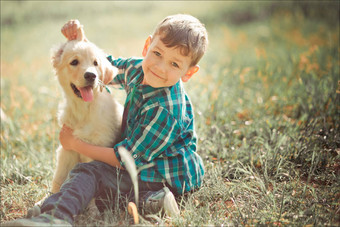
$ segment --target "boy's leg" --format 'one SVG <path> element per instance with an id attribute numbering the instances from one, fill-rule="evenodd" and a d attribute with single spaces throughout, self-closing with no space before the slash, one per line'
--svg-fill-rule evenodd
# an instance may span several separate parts
<path id="1" fill-rule="evenodd" d="M 102 212 L 107 209 L 117 209 L 124 206 L 124 201 L 125 203 L 127 198 L 130 202 L 134 199 L 133 194 L 133 184 L 129 174 L 126 170 L 116 169 L 115 176 L 109 175 L 104 175 L 103 179 L 105 187 L 97 193 L 95 197 L 96 205 L 100 212 Z"/>
<path id="2" fill-rule="evenodd" d="M 94 161 L 89 163 L 80 163 L 69 173 L 69 178 L 62 186 L 59 192 L 46 199 L 41 208 L 42 213 L 46 213 L 63 220 L 73 223 L 74 217 L 82 212 L 87 206 L 92 199 L 104 194 L 108 191 L 115 193 L 119 190 L 126 192 L 131 190 L 131 182 L 130 177 L 121 177 L 121 173 L 125 173 L 125 172 L 102 162 Z M 122 180 L 128 183 L 119 183 Z"/>
<path id="3" fill-rule="evenodd" d="M 70 223 L 72 224 L 75 216 L 85 209 L 92 198 L 102 195 L 106 191 L 116 192 L 119 190 L 123 193 L 127 193 L 132 190 L 131 184 L 132 186 L 131 180 L 127 172 L 123 171 L 104 163 L 96 161 L 88 163 L 82 163 L 77 165 L 69 174 L 69 178 L 62 186 L 59 192 L 47 198 L 42 205 L 41 210 L 42 214 L 38 216 L 24 219 L 19 219 L 5 223 L 4 226 L 39 226 L 48 224 L 52 226 L 58 226 Z M 125 176 L 121 176 L 122 173 Z"/>

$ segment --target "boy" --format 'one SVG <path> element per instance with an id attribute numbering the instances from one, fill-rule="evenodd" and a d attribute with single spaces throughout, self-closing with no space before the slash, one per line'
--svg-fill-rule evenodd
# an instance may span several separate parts
<path id="1" fill-rule="evenodd" d="M 87 205 L 92 198 L 96 198 L 97 207 L 102 211 L 108 203 L 118 196 L 131 197 L 133 189 L 132 182 L 121 161 L 118 151 L 118 147 L 123 147 L 131 153 L 138 168 L 148 165 L 152 167 L 141 170 L 139 177 L 140 206 L 145 212 L 156 213 L 162 209 L 170 215 L 177 215 L 179 211 L 174 195 L 178 195 L 198 189 L 201 185 L 204 173 L 203 161 L 196 152 L 196 138 L 192 105 L 183 88 L 182 81 L 186 82 L 200 69 L 197 64 L 205 52 L 208 42 L 206 28 L 195 18 L 188 15 L 176 15 L 167 17 L 157 26 L 153 35 L 147 38 L 142 53 L 144 58 L 114 59 L 109 55 L 108 60 L 119 69 L 119 73 L 113 80 L 106 78 L 109 84 L 117 84 L 126 90 L 127 94 L 122 125 L 123 140 L 111 148 L 95 146 L 84 142 L 74 137 L 70 128 L 64 126 L 60 133 L 60 141 L 65 150 L 73 150 L 89 157 L 97 161 L 78 164 L 70 173 L 69 178 L 63 185 L 59 192 L 47 198 L 41 207 L 42 215 L 14 221 L 8 224 L 34 225 L 38 226 L 43 223 L 58 224 L 72 224 L 75 216 L 79 214 Z M 62 29 L 62 33 L 70 40 L 76 39 L 78 29 L 83 29 L 77 20 L 68 22 Z"/>

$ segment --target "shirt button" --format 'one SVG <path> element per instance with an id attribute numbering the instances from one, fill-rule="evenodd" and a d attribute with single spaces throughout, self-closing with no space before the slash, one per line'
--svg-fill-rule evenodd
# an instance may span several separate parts
<path id="1" fill-rule="evenodd" d="M 133 158 L 137 159 L 135 158 L 137 158 L 137 154 L 136 154 L 132 156 L 134 157 Z"/>

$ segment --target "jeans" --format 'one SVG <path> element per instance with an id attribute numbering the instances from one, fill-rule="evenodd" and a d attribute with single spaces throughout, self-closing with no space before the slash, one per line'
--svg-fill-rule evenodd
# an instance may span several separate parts
<path id="1" fill-rule="evenodd" d="M 97 207 L 101 211 L 108 207 L 108 204 L 114 204 L 119 201 L 114 201 L 118 197 L 127 197 L 130 201 L 134 201 L 133 183 L 128 172 L 98 161 L 93 161 L 88 163 L 80 163 L 70 172 L 69 177 L 64 183 L 58 193 L 52 195 L 45 200 L 41 207 L 42 214 L 43 213 L 51 214 L 57 218 L 65 220 L 72 224 L 76 215 L 80 214 L 87 206 L 92 199 L 95 198 Z M 159 191 L 164 187 L 164 183 L 152 182 L 144 182 L 138 179 L 140 204 L 143 202 L 143 198 L 151 191 Z"/>

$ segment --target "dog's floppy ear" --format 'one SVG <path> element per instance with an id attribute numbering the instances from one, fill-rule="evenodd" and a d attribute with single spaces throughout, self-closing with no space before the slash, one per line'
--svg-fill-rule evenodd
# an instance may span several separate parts
<path id="1" fill-rule="evenodd" d="M 64 48 L 66 44 L 62 44 L 62 45 L 56 48 L 53 48 L 51 51 L 51 58 L 52 66 L 55 68 L 53 69 L 57 69 L 57 68 L 61 61 L 61 57 L 64 51 Z"/>
<path id="2" fill-rule="evenodd" d="M 105 83 L 103 84 L 107 84 L 112 81 L 114 77 L 118 74 L 118 68 L 114 67 L 107 59 L 103 59 L 102 72 L 103 77 L 102 80 Z"/>

